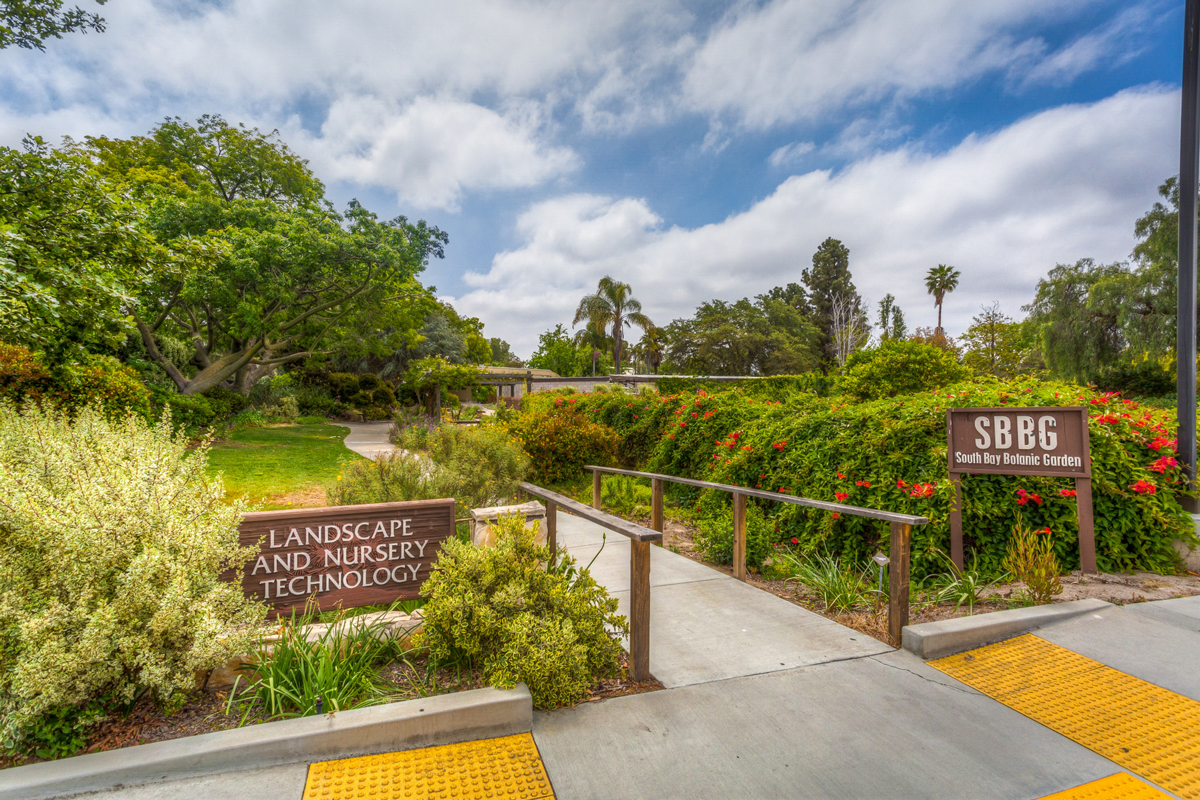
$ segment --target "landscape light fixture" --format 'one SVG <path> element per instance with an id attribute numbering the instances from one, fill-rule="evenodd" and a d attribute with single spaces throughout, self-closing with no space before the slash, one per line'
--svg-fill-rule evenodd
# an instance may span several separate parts
<path id="1" fill-rule="evenodd" d="M 878 565 L 879 581 L 879 592 L 882 596 L 883 586 L 883 573 L 884 567 L 890 564 L 890 558 L 881 552 L 879 552 L 872 556 L 872 560 Z"/>
<path id="2" fill-rule="evenodd" d="M 1178 452 L 1189 488 L 1195 487 L 1197 447 L 1196 391 L 1197 269 L 1196 251 L 1197 237 L 1197 197 L 1200 162 L 1198 156 L 1200 121 L 1200 0 L 1187 0 L 1185 10 L 1179 186 L 1180 193 L 1178 238 L 1179 242 L 1177 286 L 1177 394 Z M 1196 499 L 1180 496 L 1180 502 L 1188 512 L 1195 513 L 1198 509 Z"/>

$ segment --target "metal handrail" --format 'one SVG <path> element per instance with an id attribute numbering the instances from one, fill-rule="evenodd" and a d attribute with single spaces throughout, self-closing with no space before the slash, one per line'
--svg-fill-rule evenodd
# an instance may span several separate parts
<path id="1" fill-rule="evenodd" d="M 834 502 L 820 501 L 798 496 L 718 483 L 678 477 L 664 474 L 652 473 L 589 465 L 584 467 L 585 470 L 643 478 L 654 479 L 702 488 L 742 494 L 751 497 L 804 506 L 833 512 L 910 525 L 924 525 L 930 522 L 929 518 L 847 505 Z"/>
<path id="2" fill-rule="evenodd" d="M 552 554 L 557 550 L 557 510 L 559 506 L 573 514 L 630 539 L 629 674 L 633 681 L 644 681 L 650 679 L 649 662 L 650 632 L 650 542 L 662 542 L 662 532 L 646 528 L 595 508 L 589 507 L 563 495 L 527 482 L 522 482 L 518 485 L 524 493 L 546 501 L 547 543 Z"/>
<path id="3" fill-rule="evenodd" d="M 889 609 L 888 620 L 889 636 L 895 646 L 901 645 L 903 627 L 907 626 L 909 614 L 910 555 L 912 526 L 929 524 L 929 518 L 840 504 L 731 485 L 660 474 L 589 465 L 584 467 L 593 474 L 593 509 L 601 513 L 601 481 L 604 473 L 650 479 L 652 483 L 651 527 L 660 533 L 663 529 L 663 483 L 669 482 L 732 493 L 733 504 L 733 576 L 743 581 L 747 580 L 746 559 L 747 532 L 746 523 L 746 497 L 752 497 L 889 522 L 890 527 L 889 582 Z"/>

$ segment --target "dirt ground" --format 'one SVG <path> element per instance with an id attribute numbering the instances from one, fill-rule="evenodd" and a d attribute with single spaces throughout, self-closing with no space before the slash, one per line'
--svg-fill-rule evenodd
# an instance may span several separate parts
<path id="1" fill-rule="evenodd" d="M 1143 572 L 1124 574 L 1103 574 L 1083 576 L 1077 571 L 1061 577 L 1063 592 L 1055 598 L 1055 603 L 1094 597 L 1118 605 L 1200 595 L 1200 575 L 1189 573 L 1178 575 L 1161 575 Z M 797 582 L 784 580 L 768 580 L 753 572 L 748 575 L 748 583 L 889 644 L 886 607 L 846 612 L 826 610 L 819 598 Z M 949 604 L 914 604 L 910 609 L 910 625 L 1014 608 L 1013 599 L 1026 588 L 1019 581 L 996 586 L 983 592 L 985 599 L 971 608 Z M 722 573 L 732 576 L 732 567 L 713 564 L 704 560 L 694 541 L 695 528 L 677 520 L 664 520 L 664 547 Z M 640 524 L 649 525 L 649 519 L 633 519 Z"/>

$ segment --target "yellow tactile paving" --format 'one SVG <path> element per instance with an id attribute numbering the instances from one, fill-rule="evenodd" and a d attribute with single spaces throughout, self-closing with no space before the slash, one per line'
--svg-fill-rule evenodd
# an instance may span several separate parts
<path id="1" fill-rule="evenodd" d="M 509 800 L 531 800 L 554 797 L 552 790 L 531 733 L 512 736 L 371 756 L 315 763 L 310 766 L 303 800 L 428 800 L 490 798 Z"/>
<path id="2" fill-rule="evenodd" d="M 1145 682 L 1032 635 L 1028 635 L 929 662 L 932 666 L 1181 797 L 1200 800 L 1200 702 Z"/>
<path id="3" fill-rule="evenodd" d="M 1126 773 L 1122 772 L 1060 792 L 1045 796 L 1039 800 L 1171 800 L 1168 795 Z"/>

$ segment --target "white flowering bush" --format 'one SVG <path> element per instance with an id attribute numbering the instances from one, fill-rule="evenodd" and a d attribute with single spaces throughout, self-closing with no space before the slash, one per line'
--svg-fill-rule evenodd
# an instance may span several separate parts
<path id="1" fill-rule="evenodd" d="M 250 556 L 250 548 L 239 548 L 237 529 L 243 509 L 239 504 L 224 504 L 221 480 L 205 477 L 207 444 L 189 452 L 187 440 L 173 432 L 169 415 L 153 426 L 132 414 L 123 420 L 109 420 L 95 407 L 86 408 L 72 420 L 58 412 L 30 406 L 21 411 L 0 402 L 0 735 L 8 749 L 34 749 L 59 755 L 70 750 L 72 720 L 85 720 L 103 706 L 132 702 L 144 690 L 168 704 L 193 687 L 195 670 L 209 668 L 250 647 L 250 630 L 266 615 L 264 606 L 244 600 L 239 581 L 220 580 L 225 571 L 239 572 Z"/>

